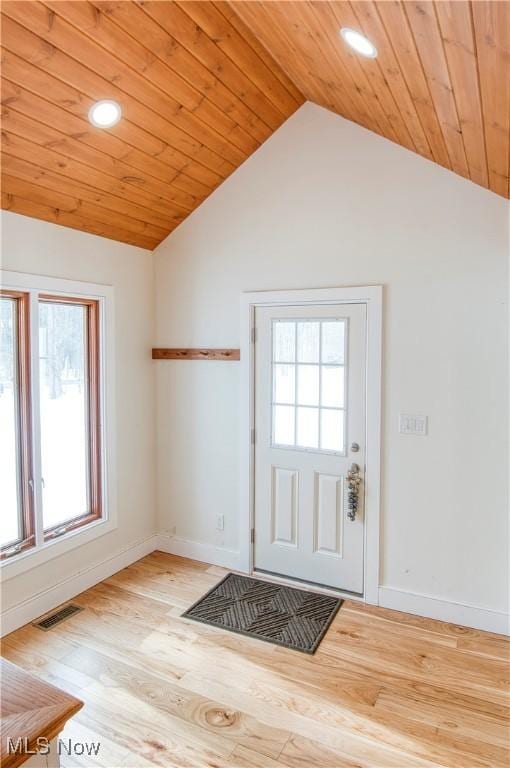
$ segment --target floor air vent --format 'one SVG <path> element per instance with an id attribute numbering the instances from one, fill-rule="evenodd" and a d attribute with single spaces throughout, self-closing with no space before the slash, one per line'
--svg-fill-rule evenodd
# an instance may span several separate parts
<path id="1" fill-rule="evenodd" d="M 46 631 L 48 631 L 61 622 L 67 619 L 84 608 L 76 604 L 68 604 L 38 621 L 32 625 Z"/>

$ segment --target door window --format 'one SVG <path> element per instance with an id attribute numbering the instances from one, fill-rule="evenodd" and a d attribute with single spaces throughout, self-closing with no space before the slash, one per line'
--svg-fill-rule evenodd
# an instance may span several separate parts
<path id="1" fill-rule="evenodd" d="M 345 455 L 346 435 L 346 401 L 345 396 L 347 319 L 272 320 L 272 446 Z"/>

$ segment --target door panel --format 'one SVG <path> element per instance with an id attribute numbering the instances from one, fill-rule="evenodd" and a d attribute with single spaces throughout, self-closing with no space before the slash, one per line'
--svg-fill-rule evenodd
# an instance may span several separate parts
<path id="1" fill-rule="evenodd" d="M 341 557 L 343 532 L 343 504 L 344 486 L 343 477 L 327 474 L 315 473 L 315 492 L 314 515 L 315 533 L 314 552 L 335 555 Z"/>
<path id="2" fill-rule="evenodd" d="M 298 472 L 295 470 L 277 467 L 272 467 L 272 474 L 272 543 L 288 546 L 297 546 L 297 520 L 298 498 Z"/>
<path id="3" fill-rule="evenodd" d="M 362 478 L 365 458 L 365 434 L 366 308 L 364 304 L 267 307 L 256 308 L 255 391 L 255 530 L 254 563 L 256 569 L 359 593 L 363 591 L 363 516 L 362 491 L 355 520 L 348 519 L 346 474 L 354 461 L 359 465 Z M 354 442 L 360 447 L 356 453 L 350 449 Z"/>

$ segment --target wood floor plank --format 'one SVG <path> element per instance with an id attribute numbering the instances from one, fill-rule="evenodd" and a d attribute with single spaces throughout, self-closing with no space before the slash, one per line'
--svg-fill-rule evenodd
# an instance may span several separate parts
<path id="1" fill-rule="evenodd" d="M 72 718 L 67 724 L 60 736 L 61 741 L 63 745 L 61 759 L 63 768 L 70 766 L 79 766 L 85 768 L 99 768 L 106 765 L 111 766 L 130 766 L 130 751 L 85 725 L 76 718 Z M 94 750 L 90 749 L 90 754 L 80 756 L 72 753 L 72 743 L 77 744 L 98 744 L 98 754 L 94 755 Z M 142 768 L 143 762 L 139 766 Z"/>
<path id="2" fill-rule="evenodd" d="M 167 768 L 167 766 L 192 766 L 198 768 L 212 764 L 219 764 L 228 758 L 232 751 L 231 744 L 220 738 L 200 739 L 192 727 L 185 724 L 180 729 L 176 720 L 158 713 L 156 709 L 116 689 L 111 689 L 96 683 L 95 687 L 87 691 L 87 709 L 77 721 L 110 740 L 129 752 L 131 761 L 126 764 L 135 768 L 139 757 L 153 764 Z M 107 763 L 103 768 L 112 768 Z M 114 710 L 116 717 L 111 717 Z"/>
<path id="3" fill-rule="evenodd" d="M 413 628 L 424 632 L 429 639 L 444 637 L 456 640 L 458 648 L 464 641 L 468 642 L 472 641 L 487 649 L 499 647 L 499 652 L 496 656 L 510 661 L 510 642 L 506 636 L 477 629 L 420 616 L 352 601 L 345 601 L 342 610 L 342 616 L 347 612 L 357 614 L 363 617 L 364 621 L 372 620 L 392 624 L 400 628 Z"/>
<path id="4" fill-rule="evenodd" d="M 387 717 L 396 715 L 401 718 L 427 724 L 449 735 L 445 737 L 450 743 L 453 739 L 459 742 L 461 751 L 465 750 L 489 759 L 491 755 L 491 749 L 496 747 L 506 749 L 506 757 L 508 757 L 508 742 L 509 736 L 507 726 L 497 719 L 468 711 L 452 704 L 443 703 L 439 714 L 437 703 L 417 694 L 411 695 L 407 692 L 388 690 L 383 688 L 375 704 L 375 712 L 379 711 Z M 469 749 L 468 740 L 472 740 L 476 733 L 476 741 Z M 503 759 L 504 755 L 499 755 L 499 761 Z M 483 724 L 483 730 L 479 727 Z"/>
<path id="5" fill-rule="evenodd" d="M 362 765 L 358 760 L 351 759 L 316 742 L 299 736 L 294 735 L 288 742 L 285 747 L 280 756 L 281 762 L 290 768 L 302 768 L 303 765 L 318 765 L 322 768 L 355 768 Z"/>
<path id="6" fill-rule="evenodd" d="M 315 656 L 309 656 L 182 618 L 182 611 L 224 576 L 224 569 L 156 552 L 74 598 L 85 609 L 46 633 L 28 625 L 6 637 L 2 645 L 2 655 L 84 700 L 85 705 L 63 734 L 69 738 L 101 741 L 103 752 L 91 760 L 77 755 L 65 759 L 64 766 L 141 768 L 148 766 L 187 768 L 307 768 L 312 765 L 335 768 L 506 768 L 510 758 L 509 743 L 508 656 L 510 644 L 507 638 L 348 601 L 340 609 Z"/>
<path id="7" fill-rule="evenodd" d="M 277 722 L 283 727 L 343 756 L 346 761 L 349 757 L 357 765 L 377 766 L 386 765 L 418 768 L 425 765 L 450 765 L 431 758 L 436 751 L 426 740 L 420 740 L 415 745 L 416 737 L 408 735 L 399 728 L 388 728 L 377 724 L 369 714 L 374 709 L 365 705 L 364 714 L 352 716 L 352 704 L 329 704 L 316 697 L 310 688 L 298 682 L 291 687 L 279 678 L 277 684 L 264 683 L 259 679 L 248 685 L 238 676 L 232 684 L 220 681 L 205 671 L 201 674 L 187 675 L 179 680 L 179 685 L 220 697 L 232 706 L 242 705 L 245 710 L 262 721 Z M 303 755 L 303 766 L 314 764 L 309 756 Z M 277 760 L 283 761 L 282 753 Z M 377 752 L 372 751 L 377 744 Z"/>
<path id="8" fill-rule="evenodd" d="M 236 747 L 227 764 L 230 768 L 281 768 L 285 764 L 281 762 L 273 759 L 268 759 L 267 757 L 242 746 Z"/>
<path id="9" fill-rule="evenodd" d="M 92 675 L 107 685 L 119 688 L 146 702 L 160 711 L 195 725 L 211 734 L 221 733 L 222 737 L 237 744 L 248 747 L 262 754 L 275 758 L 279 755 L 288 739 L 289 735 L 287 731 L 263 724 L 252 717 L 218 702 L 196 694 L 173 683 L 165 681 L 145 670 L 135 670 L 130 666 L 93 651 L 80 648 L 73 651 L 63 659 L 63 664 L 67 664 L 80 673 Z"/>
<path id="10" fill-rule="evenodd" d="M 444 685 L 461 693 L 474 693 L 482 698 L 499 703 L 508 702 L 508 665 L 498 660 L 479 657 L 475 666 L 471 659 L 453 649 L 447 648 L 439 648 L 437 644 L 407 639 L 398 642 L 397 632 L 384 632 L 380 629 L 377 635 L 359 625 L 348 625 L 344 628 L 334 629 L 322 644 L 318 652 L 348 660 L 353 659 L 376 671 L 380 668 L 411 679 Z"/>
<path id="11" fill-rule="evenodd" d="M 510 649 L 508 641 L 500 636 L 495 635 L 484 637 L 485 633 L 479 631 L 478 636 L 470 637 L 460 637 L 457 641 L 457 649 L 467 653 L 472 653 L 479 656 L 485 656 L 503 661 L 510 664 Z"/>

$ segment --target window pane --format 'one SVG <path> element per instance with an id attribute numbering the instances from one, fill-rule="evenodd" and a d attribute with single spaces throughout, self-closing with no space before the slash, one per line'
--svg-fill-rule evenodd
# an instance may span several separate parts
<path id="1" fill-rule="evenodd" d="M 344 451 L 344 411 L 321 409 L 321 449 L 342 452 Z"/>
<path id="2" fill-rule="evenodd" d="M 320 326 L 320 322 L 298 322 L 297 355 L 298 362 L 319 362 L 319 348 Z"/>
<path id="3" fill-rule="evenodd" d="M 312 448 L 318 448 L 318 419 L 319 413 L 318 409 L 312 408 L 297 408 L 297 440 L 296 442 L 299 447 Z"/>
<path id="4" fill-rule="evenodd" d="M 319 405 L 319 366 L 311 365 L 298 365 L 298 395 L 297 402 L 301 405 Z"/>
<path id="5" fill-rule="evenodd" d="M 89 511 L 88 412 L 87 371 L 87 306 L 76 304 L 41 302 L 39 306 L 41 445 L 43 488 L 43 524 L 46 529 L 85 514 Z"/>
<path id="6" fill-rule="evenodd" d="M 295 322 L 273 322 L 273 327 L 274 361 L 281 362 L 295 362 Z"/>
<path id="7" fill-rule="evenodd" d="M 345 321 L 341 320 L 337 321 L 326 321 L 322 323 L 322 363 L 343 364 L 345 357 Z"/>
<path id="8" fill-rule="evenodd" d="M 276 405 L 273 410 L 273 419 L 274 443 L 280 445 L 294 445 L 295 441 L 295 430 L 294 407 L 290 406 L 280 406 Z"/>
<path id="9" fill-rule="evenodd" d="M 23 536 L 21 522 L 19 489 L 20 481 L 20 457 L 18 441 L 19 410 L 17 372 L 18 359 L 17 325 L 17 303 L 15 299 L 2 297 L 0 303 L 0 469 L 1 509 L 0 546 L 19 541 Z"/>
<path id="10" fill-rule="evenodd" d="M 278 403 L 283 403 L 294 404 L 295 400 L 295 365 L 274 364 L 274 401 Z"/>
<path id="11" fill-rule="evenodd" d="M 321 405 L 331 407 L 344 407 L 344 367 L 337 367 L 323 366 L 321 374 Z"/>

